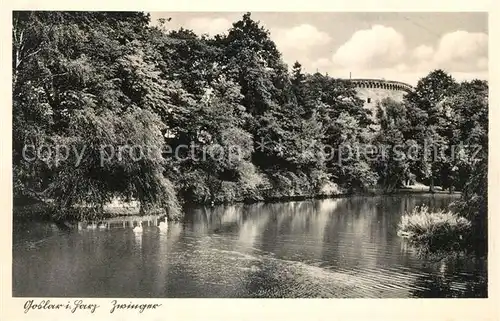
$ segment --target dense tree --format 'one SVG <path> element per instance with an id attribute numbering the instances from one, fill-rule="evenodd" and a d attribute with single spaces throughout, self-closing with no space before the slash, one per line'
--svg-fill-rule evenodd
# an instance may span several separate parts
<path id="1" fill-rule="evenodd" d="M 392 192 L 394 189 L 404 185 L 404 181 L 409 178 L 412 161 L 407 152 L 413 142 L 406 142 L 404 135 L 404 131 L 408 126 L 408 121 L 406 115 L 406 109 L 404 105 L 389 98 L 382 101 L 377 107 L 377 114 L 376 116 L 380 126 L 380 130 L 375 136 L 374 141 L 380 149 L 379 156 L 375 162 L 375 167 L 379 176 L 381 186 L 388 192 Z"/>
<path id="2" fill-rule="evenodd" d="M 414 91 L 405 96 L 406 100 L 407 113 L 410 123 L 406 130 L 406 137 L 417 141 L 423 148 L 422 155 L 414 168 L 419 179 L 424 180 L 428 182 L 430 191 L 434 192 L 435 180 L 444 181 L 440 178 L 444 172 L 450 172 L 450 165 L 447 161 L 451 152 L 450 148 L 450 143 L 453 133 L 451 122 L 452 115 L 449 113 L 450 109 L 446 108 L 446 101 L 456 94 L 458 85 L 453 78 L 442 70 L 435 70 L 419 81 Z"/>
<path id="3" fill-rule="evenodd" d="M 115 157 L 109 162 L 102 164 L 103 146 L 111 146 L 113 150 L 119 146 L 138 147 L 150 146 L 161 149 L 163 142 L 161 130 L 164 126 L 156 112 L 167 105 L 168 97 L 164 92 L 168 86 L 157 79 L 158 71 L 155 65 L 149 61 L 148 51 L 142 37 L 146 36 L 147 16 L 136 13 L 85 13 L 15 12 L 13 32 L 18 40 L 14 48 L 14 60 L 18 60 L 13 66 L 15 78 L 13 82 L 14 176 L 17 192 L 23 194 L 34 194 L 42 198 L 54 200 L 61 212 L 79 204 L 87 204 L 98 208 L 115 196 L 138 199 L 144 207 L 168 204 L 174 215 L 178 207 L 174 188 L 164 175 L 163 160 L 159 159 L 133 156 L 131 152 L 122 154 L 121 160 Z M 34 162 L 29 162 L 22 155 L 26 145 L 31 145 L 36 151 L 45 146 L 51 147 L 44 158 L 37 157 Z M 67 159 L 59 160 L 54 153 L 60 146 L 64 148 Z M 79 158 L 74 151 L 85 153 Z M 29 39 L 43 39 L 38 42 Z"/>

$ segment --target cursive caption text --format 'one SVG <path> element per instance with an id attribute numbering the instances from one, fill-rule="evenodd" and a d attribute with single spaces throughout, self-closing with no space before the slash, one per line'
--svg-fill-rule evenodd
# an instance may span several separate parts
<path id="1" fill-rule="evenodd" d="M 24 305 L 24 312 L 25 314 L 31 311 L 48 310 L 65 310 L 74 313 L 80 311 L 86 311 L 93 313 L 101 306 L 97 304 L 87 303 L 80 299 L 79 300 L 69 301 L 65 303 L 55 303 L 50 300 L 42 300 L 38 302 L 34 300 L 27 300 Z M 111 307 L 109 311 L 111 314 L 119 310 L 128 311 L 134 310 L 142 313 L 146 310 L 154 310 L 161 306 L 161 304 L 136 304 L 131 302 L 127 303 L 118 302 L 117 300 L 111 300 Z"/>

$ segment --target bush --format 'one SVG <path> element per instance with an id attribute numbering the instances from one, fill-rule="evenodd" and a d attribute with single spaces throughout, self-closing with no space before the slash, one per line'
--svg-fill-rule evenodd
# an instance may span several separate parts
<path id="1" fill-rule="evenodd" d="M 413 244 L 423 248 L 431 252 L 454 250 L 462 250 L 470 236 L 471 222 L 465 218 L 458 215 L 450 211 L 430 211 L 428 207 L 423 206 L 414 208 L 412 212 L 403 215 L 398 227 L 398 235 L 407 239 Z"/>
<path id="2" fill-rule="evenodd" d="M 325 197 L 326 196 L 335 196 L 340 195 L 346 193 L 335 183 L 330 181 L 326 181 L 321 187 L 317 195 Z"/>

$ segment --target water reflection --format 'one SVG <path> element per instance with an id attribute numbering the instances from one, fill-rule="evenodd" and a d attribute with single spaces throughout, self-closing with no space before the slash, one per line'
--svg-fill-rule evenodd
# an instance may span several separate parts
<path id="1" fill-rule="evenodd" d="M 396 226 L 403 212 L 421 204 L 440 209 L 454 199 L 442 195 L 437 197 L 418 195 L 401 197 L 363 197 L 271 204 L 237 205 L 189 210 L 184 223 L 170 223 L 166 231 L 161 231 L 156 225 L 144 226 L 142 233 L 134 233 L 131 227 L 100 230 L 62 232 L 51 226 L 36 224 L 16 227 L 14 235 L 13 292 L 16 296 L 139 297 L 451 297 L 485 296 L 486 264 L 484 260 L 448 260 L 436 262 L 419 256 L 396 235 Z"/>
<path id="2" fill-rule="evenodd" d="M 135 249 L 136 248 L 139 252 L 142 248 L 142 243 L 143 233 L 141 232 L 134 232 Z"/>
<path id="3" fill-rule="evenodd" d="M 417 278 L 411 293 L 415 297 L 433 298 L 437 297 L 444 298 L 452 298 L 469 297 L 474 298 L 487 297 L 487 286 L 486 273 L 474 273 L 473 271 L 486 271 L 486 261 L 468 257 L 447 256 L 442 258 L 436 262 L 430 262 L 425 265 L 424 269 L 430 272 L 435 271 L 439 266 L 439 273 L 429 273 L 422 277 Z"/>

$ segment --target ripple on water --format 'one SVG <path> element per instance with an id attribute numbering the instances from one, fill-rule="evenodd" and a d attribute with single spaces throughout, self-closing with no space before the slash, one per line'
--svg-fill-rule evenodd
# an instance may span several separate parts
<path id="1" fill-rule="evenodd" d="M 270 255 L 253 255 L 236 251 L 213 249 L 211 250 L 219 255 L 228 256 L 250 263 L 247 265 L 233 266 L 247 275 L 239 277 L 245 282 L 245 287 L 253 296 L 262 297 L 285 297 L 289 298 L 312 297 L 336 298 L 343 297 L 401 297 L 401 291 L 408 291 L 408 286 L 385 282 L 390 278 L 380 278 L 381 274 L 371 270 L 357 271 L 342 269 L 333 270 L 293 260 L 278 259 Z M 209 271 L 210 263 L 207 267 Z"/>

